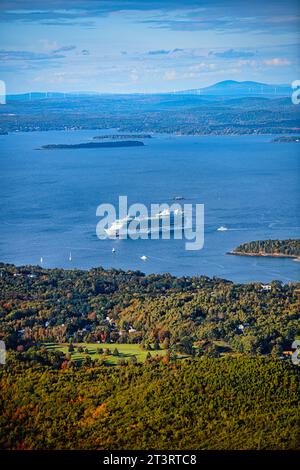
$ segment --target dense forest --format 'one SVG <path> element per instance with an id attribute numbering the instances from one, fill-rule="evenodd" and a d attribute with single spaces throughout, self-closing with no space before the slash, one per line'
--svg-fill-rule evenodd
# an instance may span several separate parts
<path id="1" fill-rule="evenodd" d="M 36 266 L 15 267 L 14 265 L 0 264 L 0 339 L 4 340 L 8 349 L 21 350 L 47 342 L 64 343 L 97 343 L 139 343 L 145 349 L 163 349 L 186 354 L 202 354 L 204 344 L 213 349 L 220 344 L 234 352 L 243 353 L 280 355 L 283 349 L 290 349 L 291 344 L 300 332 L 299 283 L 284 285 L 274 280 L 269 291 L 265 291 L 260 284 L 237 284 L 221 279 L 203 277 L 177 278 L 167 274 L 146 276 L 140 272 L 116 270 L 92 269 L 88 271 L 76 270 L 46 269 Z"/>
<path id="2" fill-rule="evenodd" d="M 147 276 L 140 272 L 94 269 L 88 271 L 76 270 L 46 269 L 36 266 L 17 267 L 13 265 L 0 264 L 1 307 L 0 314 L 0 339 L 4 340 L 7 349 L 6 364 L 0 366 L 0 448 L 5 449 L 294 449 L 300 448 L 299 421 L 299 403 L 300 381 L 299 368 L 290 361 L 289 352 L 292 342 L 300 333 L 299 284 L 286 285 L 273 281 L 267 292 L 261 284 L 237 284 L 217 278 L 197 277 L 176 278 L 168 274 Z M 117 350 L 125 347 L 134 350 L 141 347 L 145 358 L 141 363 L 134 356 L 124 361 Z M 95 359 L 77 343 L 83 342 L 102 352 Z M 74 359 L 81 350 L 82 360 Z M 111 357 L 106 349 L 111 346 Z M 63 350 L 58 346 L 65 343 Z"/>
<path id="3" fill-rule="evenodd" d="M 30 352 L 16 353 L 10 352 L 6 366 L 0 369 L 1 384 L 0 415 L 0 447 L 6 449 L 115 449 L 298 449 L 300 444 L 299 423 L 299 403 L 300 383 L 299 368 L 277 359 L 253 358 L 246 357 L 217 359 L 205 358 L 195 358 L 182 361 L 154 361 L 144 365 L 133 365 L 122 367 L 103 367 L 83 366 L 78 369 L 69 368 L 57 370 L 58 360 L 48 354 L 48 360 Z"/>
<path id="4" fill-rule="evenodd" d="M 270 240 L 265 240 L 253 241 L 241 244 L 237 248 L 233 250 L 232 254 L 246 254 L 244 255 L 253 254 L 262 255 L 279 256 L 300 257 L 300 239 L 274 240 L 268 239 Z"/>

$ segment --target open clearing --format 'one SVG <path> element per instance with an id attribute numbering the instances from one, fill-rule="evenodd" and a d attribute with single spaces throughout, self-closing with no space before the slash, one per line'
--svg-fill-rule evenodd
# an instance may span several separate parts
<path id="1" fill-rule="evenodd" d="M 157 355 L 161 356 L 166 354 L 165 350 L 146 351 L 141 348 L 139 344 L 130 344 L 108 343 L 73 343 L 74 350 L 71 354 L 73 361 L 80 361 L 89 355 L 93 359 L 101 359 L 105 358 L 105 363 L 112 365 L 117 365 L 121 359 L 129 361 L 131 357 L 136 356 L 138 362 L 141 363 L 145 362 L 146 357 L 149 351 L 153 358 Z M 68 344 L 47 343 L 45 346 L 47 350 L 60 351 L 67 354 L 69 346 Z M 88 354 L 85 352 L 78 352 L 78 347 L 82 347 L 84 350 L 88 349 Z M 119 355 L 113 355 L 114 349 L 118 349 Z M 97 351 L 100 347 L 103 351 L 103 354 L 99 354 Z M 111 354 L 106 354 L 108 349 Z"/>

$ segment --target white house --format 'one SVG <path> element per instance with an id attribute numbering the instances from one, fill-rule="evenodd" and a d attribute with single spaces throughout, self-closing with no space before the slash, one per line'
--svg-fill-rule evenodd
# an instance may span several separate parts
<path id="1" fill-rule="evenodd" d="M 266 285 L 262 284 L 261 286 L 262 290 L 269 291 L 271 291 L 271 285 L 267 284 Z"/>

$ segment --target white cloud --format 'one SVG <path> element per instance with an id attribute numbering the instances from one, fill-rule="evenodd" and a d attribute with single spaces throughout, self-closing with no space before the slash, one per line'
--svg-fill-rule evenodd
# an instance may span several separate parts
<path id="1" fill-rule="evenodd" d="M 216 68 L 216 64 L 214 63 L 207 63 L 201 62 L 203 63 L 196 64 L 189 67 L 190 70 L 194 71 L 198 71 L 213 70 Z"/>
<path id="2" fill-rule="evenodd" d="M 173 80 L 177 78 L 177 74 L 176 70 L 167 70 L 164 75 L 164 80 Z"/>
<path id="3" fill-rule="evenodd" d="M 268 59 L 264 61 L 265 64 L 269 66 L 279 66 L 290 65 L 291 63 L 288 59 L 284 58 L 271 58 L 273 59 Z"/>
<path id="4" fill-rule="evenodd" d="M 237 66 L 248 66 L 255 67 L 259 64 L 258 63 L 256 60 L 242 59 L 237 62 Z"/>
<path id="5" fill-rule="evenodd" d="M 138 81 L 139 79 L 139 74 L 138 74 L 136 69 L 132 69 L 134 70 L 131 70 L 130 77 L 132 81 Z"/>

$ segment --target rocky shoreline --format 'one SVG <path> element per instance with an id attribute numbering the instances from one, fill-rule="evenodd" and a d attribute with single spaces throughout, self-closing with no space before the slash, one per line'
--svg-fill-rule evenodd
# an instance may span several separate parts
<path id="1" fill-rule="evenodd" d="M 260 253 L 252 252 L 233 251 L 235 250 L 228 252 L 225 254 L 240 256 L 258 257 L 262 257 L 281 258 L 289 258 L 293 259 L 298 260 L 300 261 L 300 257 L 295 255 L 290 255 L 282 253 L 268 253 L 258 252 Z"/>

